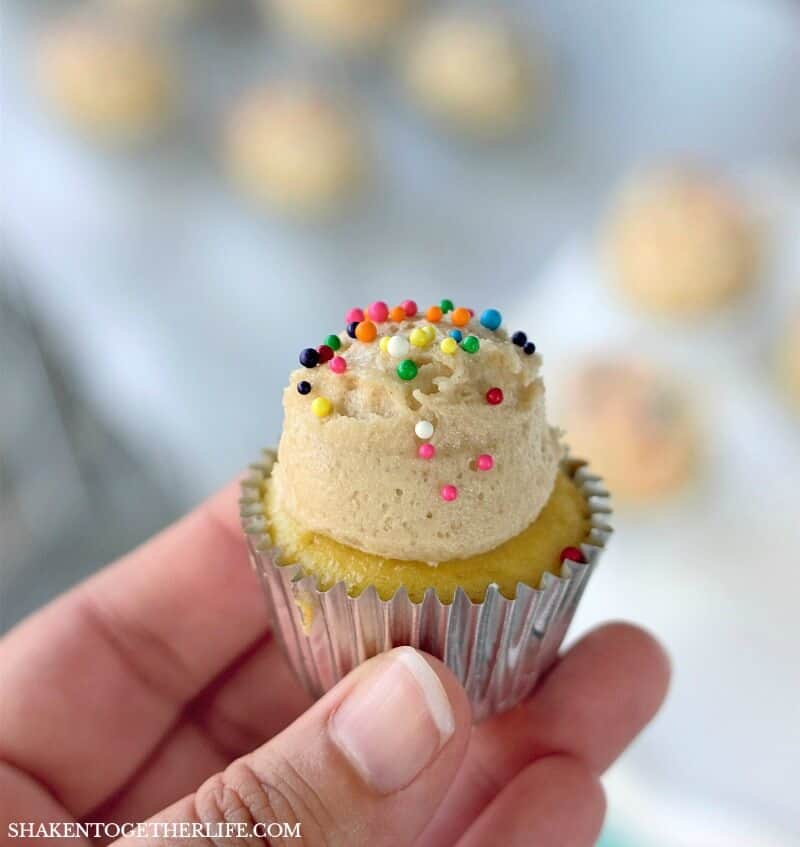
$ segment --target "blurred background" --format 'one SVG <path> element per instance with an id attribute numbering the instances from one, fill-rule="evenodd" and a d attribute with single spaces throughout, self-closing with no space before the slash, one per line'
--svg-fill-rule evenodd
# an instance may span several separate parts
<path id="1" fill-rule="evenodd" d="M 800 583 L 800 316 L 800 215 L 800 5 L 790 0 L 631 0 L 485 3 L 409 0 L 107 0 L 86 5 L 65 0 L 5 0 L 2 11 L 2 261 L 0 265 L 0 631 L 184 512 L 276 441 L 281 424 L 280 391 L 305 339 L 338 330 L 346 308 L 378 299 L 500 308 L 510 329 L 524 328 L 543 354 L 553 420 L 565 428 L 570 445 L 595 459 L 617 499 L 616 537 L 584 600 L 571 637 L 609 616 L 639 620 L 667 644 L 675 665 L 674 686 L 663 714 L 607 777 L 610 807 L 604 846 L 800 845 L 796 784 L 800 753 L 800 627 L 794 605 Z"/>

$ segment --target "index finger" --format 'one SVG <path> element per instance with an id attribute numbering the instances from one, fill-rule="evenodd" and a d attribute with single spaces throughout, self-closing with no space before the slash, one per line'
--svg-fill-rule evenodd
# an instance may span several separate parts
<path id="1" fill-rule="evenodd" d="M 421 846 L 456 842 L 467 824 L 478 816 L 497 795 L 527 767 L 547 756 L 564 755 L 582 763 L 588 773 L 598 775 L 613 761 L 651 719 L 664 699 L 669 681 L 669 662 L 663 649 L 653 637 L 637 627 L 622 622 L 602 626 L 585 636 L 560 659 L 528 700 L 508 713 L 496 716 L 475 727 L 465 763 L 451 791 L 421 840 Z"/>
<path id="2" fill-rule="evenodd" d="M 44 784 L 77 818 L 88 812 L 123 783 L 140 766 L 177 719 L 184 705 L 266 632 L 266 615 L 262 592 L 250 567 L 238 523 L 237 484 L 231 485 L 141 547 L 67 593 L 19 625 L 0 642 L 0 676 L 4 680 L 0 711 L 0 757 Z M 101 754 L 103 767 L 96 767 Z"/>

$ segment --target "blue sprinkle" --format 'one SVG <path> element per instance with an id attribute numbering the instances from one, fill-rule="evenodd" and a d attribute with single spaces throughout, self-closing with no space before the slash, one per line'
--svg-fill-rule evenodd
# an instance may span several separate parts
<path id="1" fill-rule="evenodd" d="M 454 329 L 449 331 L 449 336 L 454 339 L 459 343 L 463 340 L 463 336 L 462 332 L 458 329 Z"/>
<path id="2" fill-rule="evenodd" d="M 497 309 L 486 309 L 481 315 L 480 320 L 480 324 L 489 330 L 494 331 L 498 329 L 502 322 L 502 315 Z"/>

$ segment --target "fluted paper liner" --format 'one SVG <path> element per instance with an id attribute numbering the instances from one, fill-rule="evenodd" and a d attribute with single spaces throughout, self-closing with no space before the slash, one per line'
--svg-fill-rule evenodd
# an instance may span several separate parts
<path id="1" fill-rule="evenodd" d="M 321 591 L 314 575 L 304 575 L 300 563 L 278 564 L 283 561 L 268 532 L 262 497 L 265 483 L 275 461 L 275 451 L 265 450 L 263 461 L 250 466 L 250 473 L 241 485 L 240 513 L 253 565 L 265 589 L 273 629 L 293 670 L 314 698 L 322 695 L 363 660 L 398 645 L 412 645 L 443 660 L 466 689 L 476 721 L 509 709 L 525 698 L 555 657 L 588 580 L 611 534 L 609 498 L 600 478 L 591 474 L 585 462 L 566 458 L 561 466 L 583 493 L 590 511 L 590 532 L 581 547 L 586 563 L 563 560 L 560 575 L 545 572 L 537 589 L 519 582 L 513 600 L 502 595 L 496 584 L 489 584 L 482 602 L 473 602 L 460 587 L 449 604 L 440 600 L 434 588 L 428 588 L 420 602 L 411 601 L 404 586 L 388 600 L 381 599 L 373 586 L 352 597 L 343 582 Z"/>

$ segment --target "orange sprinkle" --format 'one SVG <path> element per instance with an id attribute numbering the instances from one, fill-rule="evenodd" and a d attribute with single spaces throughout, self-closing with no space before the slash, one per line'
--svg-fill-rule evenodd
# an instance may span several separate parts
<path id="1" fill-rule="evenodd" d="M 373 342 L 377 336 L 377 330 L 375 324 L 368 320 L 359 323 L 357 326 L 355 331 L 357 339 L 363 342 Z"/>
<path id="2" fill-rule="evenodd" d="M 432 323 L 436 323 L 440 321 L 442 317 L 442 310 L 438 305 L 433 305 L 428 308 L 426 312 L 426 319 Z"/>
<path id="3" fill-rule="evenodd" d="M 466 326 L 469 322 L 471 318 L 469 310 L 463 307 L 459 307 L 454 310 L 451 315 L 451 319 L 454 326 Z"/>
<path id="4" fill-rule="evenodd" d="M 405 309 L 401 306 L 395 306 L 390 310 L 389 317 L 391 321 L 397 323 L 402 322 L 406 317 Z"/>

